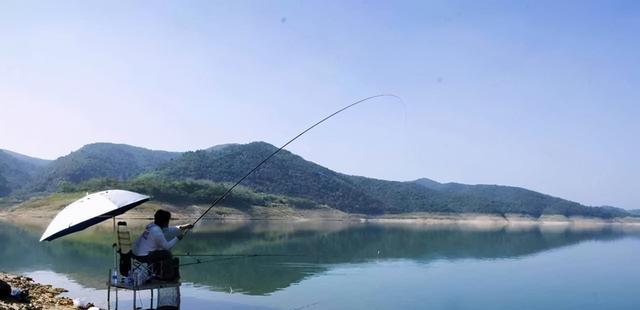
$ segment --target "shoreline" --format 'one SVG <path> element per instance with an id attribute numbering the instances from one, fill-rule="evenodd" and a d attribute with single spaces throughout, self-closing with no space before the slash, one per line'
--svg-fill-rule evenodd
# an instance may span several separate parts
<path id="1" fill-rule="evenodd" d="M 324 221 L 378 224 L 389 224 L 432 225 L 437 226 L 441 225 L 484 226 L 496 227 L 559 226 L 589 227 L 602 226 L 624 226 L 640 228 L 640 217 L 629 217 L 605 219 L 593 217 L 553 215 L 545 215 L 536 218 L 525 214 L 508 214 L 504 215 L 477 213 L 429 213 L 425 212 L 415 213 L 375 215 L 351 214 L 330 208 L 305 210 L 286 207 L 261 207 L 257 206 L 247 210 L 241 210 L 225 207 L 215 207 L 210 214 L 202 218 L 207 221 L 240 222 L 278 221 L 297 222 L 319 222 Z M 156 203 L 130 211 L 117 219 L 138 220 L 152 220 L 154 211 L 161 208 L 170 211 L 173 215 L 173 220 L 180 221 L 188 221 L 193 219 L 203 211 L 206 207 L 198 206 L 177 207 L 173 205 Z M 0 220 L 19 223 L 40 223 L 51 220 L 60 209 L 44 209 L 38 208 L 32 209 L 10 208 L 0 211 Z"/>
<path id="2" fill-rule="evenodd" d="M 246 222 L 259 221 L 269 221 L 308 222 L 329 221 L 349 223 L 365 223 L 387 225 L 416 225 L 427 226 L 454 225 L 468 227 L 533 227 L 537 226 L 548 227 L 575 227 L 579 228 L 613 226 L 620 226 L 640 228 L 640 217 L 626 217 L 609 219 L 593 217 L 554 215 L 543 215 L 538 217 L 517 213 L 508 214 L 470 213 L 448 213 L 418 212 L 397 214 L 372 215 L 347 213 L 327 206 L 310 209 L 298 209 L 283 205 L 277 206 L 254 206 L 244 209 L 239 209 L 221 205 L 215 207 L 203 219 L 209 221 Z M 13 206 L 0 209 L 0 220 L 26 224 L 32 224 L 42 226 L 44 222 L 49 222 L 65 206 L 79 198 L 75 193 L 70 195 L 54 195 L 47 197 L 37 197 Z M 156 209 L 164 209 L 172 213 L 174 220 L 188 222 L 195 219 L 207 209 L 207 205 L 178 205 L 157 201 L 150 201 L 130 211 L 117 219 L 144 220 L 151 220 Z"/>

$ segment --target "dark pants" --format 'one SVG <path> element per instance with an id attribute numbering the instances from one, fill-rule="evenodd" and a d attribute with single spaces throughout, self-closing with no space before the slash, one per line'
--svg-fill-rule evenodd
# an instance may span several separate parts
<path id="1" fill-rule="evenodd" d="M 138 261 L 151 264 L 152 266 L 152 271 L 158 276 L 160 280 L 164 280 L 173 281 L 179 279 L 179 262 L 177 258 L 173 258 L 171 252 L 167 250 L 151 251 L 147 256 L 142 256 L 137 258 Z"/>
<path id="2" fill-rule="evenodd" d="M 157 250 L 159 251 L 155 251 L 149 252 L 149 254 L 145 256 L 141 256 L 137 257 L 137 260 L 145 263 L 149 263 L 151 264 L 164 261 L 166 260 L 170 260 L 172 257 L 171 251 L 167 250 Z"/>

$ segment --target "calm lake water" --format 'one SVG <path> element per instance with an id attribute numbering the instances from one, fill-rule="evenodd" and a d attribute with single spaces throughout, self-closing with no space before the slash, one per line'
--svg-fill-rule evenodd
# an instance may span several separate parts
<path id="1" fill-rule="evenodd" d="M 332 222 L 293 223 L 275 222 L 233 223 L 210 222 L 199 227 L 174 249 L 174 253 L 262 254 L 291 254 L 296 256 L 278 256 L 239 258 L 201 258 L 210 262 L 182 267 L 182 309 L 545 309 L 640 309 L 640 231 L 620 228 L 572 229 L 565 227 L 489 228 L 413 225 L 385 225 Z M 70 289 L 69 296 L 86 298 L 101 306 L 106 307 L 105 283 L 114 260 L 111 248 L 113 237 L 108 226 L 95 228 L 48 243 L 39 243 L 38 239 L 43 229 L 37 227 L 23 228 L 0 221 L 0 271 L 27 274 L 38 281 Z M 194 262 L 194 258 L 182 257 L 182 263 Z M 129 294 L 120 294 L 121 299 L 130 298 Z M 131 230 L 139 231 L 135 222 Z M 144 305 L 148 306 L 148 299 L 143 298 Z"/>

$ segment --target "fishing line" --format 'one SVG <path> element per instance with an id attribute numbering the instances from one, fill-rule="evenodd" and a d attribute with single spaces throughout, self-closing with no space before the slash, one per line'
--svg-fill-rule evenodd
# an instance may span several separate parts
<path id="1" fill-rule="evenodd" d="M 283 145 L 265 158 L 257 165 L 236 182 L 211 204 L 192 224 L 194 226 L 215 206 L 229 195 L 238 185 L 270 159 L 277 154 L 287 146 L 294 141 L 312 129 L 336 115 L 352 107 L 375 98 L 384 97 L 392 97 L 398 99 L 402 102 L 400 97 L 393 94 L 380 94 L 372 96 L 357 101 L 342 108 L 320 120 L 297 135 Z M 188 229 L 185 233 L 188 233 Z"/>
<path id="2" fill-rule="evenodd" d="M 185 254 L 174 254 L 171 256 L 182 257 L 254 257 L 258 256 L 267 257 L 311 257 L 307 255 L 289 254 L 234 254 L 193 254 L 187 253 Z"/>
<path id="3" fill-rule="evenodd" d="M 179 257 L 190 257 L 195 258 L 195 262 L 181 264 L 178 266 L 186 266 L 213 262 L 231 260 L 236 259 L 258 257 L 312 257 L 307 255 L 287 254 L 260 254 L 256 253 L 248 254 L 193 254 L 188 253 L 184 254 L 176 254 L 172 256 Z M 197 257 L 221 257 L 223 258 L 205 260 L 201 260 Z"/>
<path id="4" fill-rule="evenodd" d="M 187 263 L 179 264 L 180 267 L 200 264 L 217 262 L 224 261 L 240 259 L 260 257 L 288 257 L 297 256 L 295 255 L 239 255 L 237 256 L 229 256 L 221 258 L 202 260 L 195 258 L 195 260 L 196 261 Z M 184 255 L 173 255 L 175 256 L 188 257 L 190 256 Z M 218 256 L 216 255 L 210 255 L 213 256 Z M 313 257 L 311 256 L 306 256 L 309 257 Z"/>
<path id="5" fill-rule="evenodd" d="M 195 262 L 185 263 L 179 265 L 180 267 L 185 266 L 195 265 L 199 264 L 216 262 L 223 261 L 238 259 L 240 259 L 252 257 L 258 257 L 256 256 L 238 256 L 234 257 L 230 257 L 214 259 L 204 260 L 196 259 L 196 261 Z"/>

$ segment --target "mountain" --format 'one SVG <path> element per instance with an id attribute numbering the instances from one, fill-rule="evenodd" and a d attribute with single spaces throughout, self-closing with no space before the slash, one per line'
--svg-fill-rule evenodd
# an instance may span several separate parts
<path id="1" fill-rule="evenodd" d="M 413 182 L 419 185 L 435 190 L 440 190 L 443 186 L 443 184 L 433 180 L 426 178 L 421 178 L 414 181 Z"/>
<path id="2" fill-rule="evenodd" d="M 326 204 L 347 212 L 380 213 L 384 212 L 384 205 L 379 201 L 369 196 L 353 182 L 351 178 L 306 160 L 284 149 L 242 183 L 256 191 L 311 199 L 322 204 Z M 220 182 L 235 182 L 254 167 L 259 162 L 278 148 L 265 142 L 254 142 L 247 144 L 230 144 L 223 147 L 216 147 L 205 150 L 184 153 L 181 157 L 160 166 L 155 172 L 159 176 L 173 180 L 188 179 L 199 179 Z"/>
<path id="3" fill-rule="evenodd" d="M 325 205 L 350 213 L 372 214 L 418 212 L 439 212 L 460 213 L 465 212 L 498 214 L 517 213 L 536 217 L 548 214 L 557 214 L 569 216 L 594 216 L 606 218 L 628 216 L 628 211 L 611 207 L 589 207 L 570 201 L 518 187 L 491 185 L 471 185 L 455 183 L 440 183 L 426 178 L 404 182 L 383 180 L 343 174 L 306 160 L 284 149 L 246 179 L 226 202 L 236 206 L 289 204 L 298 207 Z M 229 184 L 237 180 L 278 148 L 265 142 L 255 142 L 246 144 L 225 144 L 202 150 L 179 153 L 156 151 L 128 145 L 105 143 L 89 144 L 74 152 L 48 163 L 0 152 L 0 195 L 20 191 L 27 193 L 62 191 L 89 191 L 118 187 L 144 192 L 167 201 L 190 203 L 209 202 L 223 193 Z"/>
<path id="4" fill-rule="evenodd" d="M 161 164 L 180 156 L 180 153 L 163 151 L 157 151 L 123 144 L 101 143 L 96 143 L 83 146 L 78 150 L 57 159 L 48 164 L 39 176 L 37 180 L 28 185 L 28 191 L 55 191 L 60 184 L 65 182 L 76 183 L 96 178 L 108 178 L 120 181 L 128 180 L 142 173 L 153 169 Z"/>
<path id="5" fill-rule="evenodd" d="M 23 154 L 18 153 L 7 150 L 0 149 L 0 152 L 3 152 L 7 154 L 24 163 L 26 163 L 34 167 L 43 167 L 47 165 L 52 161 L 50 160 L 42 159 L 28 156 Z"/>
<path id="6" fill-rule="evenodd" d="M 591 207 L 584 206 L 577 203 L 516 187 L 489 185 L 469 185 L 453 183 L 442 184 L 425 178 L 409 182 L 388 181 L 342 174 L 308 161 L 287 151 L 282 151 L 243 182 L 244 185 L 261 192 L 304 198 L 348 212 L 371 214 L 415 212 L 472 212 L 501 214 L 510 213 L 522 213 L 537 217 L 546 214 L 579 215 L 604 217 L 627 216 L 626 211 L 617 208 Z M 154 172 L 158 176 L 172 180 L 190 179 L 220 182 L 234 182 L 264 158 L 278 148 L 262 141 L 247 144 L 234 144 L 211 148 L 203 151 L 188 152 L 176 159 L 159 166 Z"/>
<path id="7" fill-rule="evenodd" d="M 543 194 L 523 188 L 509 186 L 491 185 L 471 185 L 456 183 L 441 183 L 428 179 L 423 178 L 413 181 L 415 183 L 426 188 L 447 194 L 452 197 L 464 197 L 465 201 L 482 201 L 486 204 L 490 204 L 500 213 L 524 213 L 536 216 L 547 214 L 580 215 L 588 210 L 588 215 L 592 215 L 601 217 L 620 216 L 624 216 L 628 215 L 627 211 L 617 208 L 607 206 L 597 207 L 587 207 L 575 202 Z"/>
<path id="8" fill-rule="evenodd" d="M 0 150 L 0 197 L 5 196 L 20 188 L 25 184 L 31 182 L 35 175 L 41 172 L 50 161 L 31 157 L 17 153 L 5 150 Z"/>

